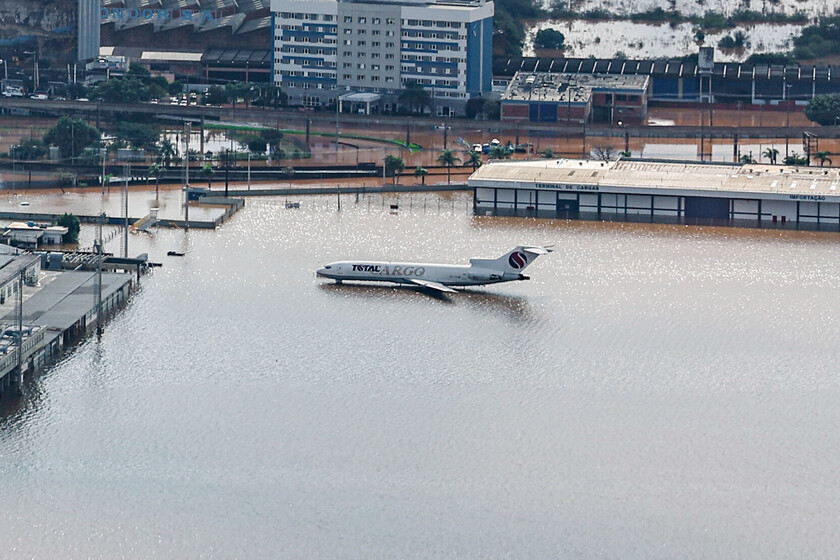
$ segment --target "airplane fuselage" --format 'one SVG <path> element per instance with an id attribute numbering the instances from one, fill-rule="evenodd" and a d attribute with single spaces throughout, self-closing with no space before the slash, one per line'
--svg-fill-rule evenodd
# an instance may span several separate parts
<path id="1" fill-rule="evenodd" d="M 433 282 L 449 286 L 463 286 L 480 285 L 519 280 L 525 280 L 529 278 L 523 274 L 478 268 L 472 265 L 454 265 L 430 263 L 393 262 L 375 261 L 339 261 L 327 265 L 316 272 L 318 276 L 341 281 L 372 281 L 415 284 L 419 281 Z"/>

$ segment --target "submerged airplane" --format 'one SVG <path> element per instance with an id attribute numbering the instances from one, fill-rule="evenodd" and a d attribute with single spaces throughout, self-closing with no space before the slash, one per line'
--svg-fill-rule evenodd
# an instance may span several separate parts
<path id="1" fill-rule="evenodd" d="M 388 282 L 413 285 L 443 292 L 456 292 L 451 286 L 472 286 L 530 279 L 521 272 L 539 256 L 552 252 L 552 248 L 536 246 L 519 246 L 497 259 L 472 258 L 469 265 L 457 265 L 426 263 L 411 263 L 364 261 L 340 261 L 331 263 L 316 271 L 318 276 L 333 279 L 340 283 L 345 280 Z"/>

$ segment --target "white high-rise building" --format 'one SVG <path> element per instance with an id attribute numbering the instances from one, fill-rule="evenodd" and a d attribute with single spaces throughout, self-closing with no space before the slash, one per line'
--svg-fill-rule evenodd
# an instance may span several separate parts
<path id="1" fill-rule="evenodd" d="M 291 103 L 313 106 L 336 104 L 366 112 L 391 111 L 399 94 L 412 80 L 418 83 L 433 97 L 434 112 L 439 115 L 455 114 L 470 98 L 491 92 L 492 56 L 493 2 L 482 0 L 418 1 L 272 0 L 271 7 L 274 18 L 274 82 L 288 94 Z"/>

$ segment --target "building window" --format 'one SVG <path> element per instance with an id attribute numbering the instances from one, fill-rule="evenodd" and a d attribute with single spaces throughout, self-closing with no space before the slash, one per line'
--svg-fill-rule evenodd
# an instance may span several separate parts
<path id="1" fill-rule="evenodd" d="M 386 24 L 390 25 L 394 25 L 395 23 L 395 22 L 394 18 L 387 18 L 386 20 Z"/>
<path id="2" fill-rule="evenodd" d="M 347 23 L 352 23 L 352 17 L 350 16 L 345 16 L 344 18 L 344 22 Z"/>
<path id="3" fill-rule="evenodd" d="M 378 30 L 372 30 L 372 35 L 378 36 L 379 34 L 380 36 L 380 31 Z"/>
<path id="4" fill-rule="evenodd" d="M 364 17 L 359 17 L 358 19 L 358 23 L 361 24 L 365 24 L 366 22 L 366 18 Z"/>
<path id="5" fill-rule="evenodd" d="M 372 47 L 378 47 L 380 46 L 380 42 L 376 41 L 373 41 L 372 43 Z"/>
<path id="6" fill-rule="evenodd" d="M 373 17 L 372 22 L 374 25 L 379 25 L 381 23 L 380 18 L 374 18 Z"/>

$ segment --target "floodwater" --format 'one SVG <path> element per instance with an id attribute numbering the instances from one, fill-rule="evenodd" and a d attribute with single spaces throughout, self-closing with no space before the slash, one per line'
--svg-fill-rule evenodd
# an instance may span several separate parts
<path id="1" fill-rule="evenodd" d="M 585 58 L 592 56 L 599 58 L 614 58 L 618 52 L 630 59 L 663 59 L 679 57 L 697 53 L 700 46 L 695 37 L 696 26 L 690 23 L 684 23 L 673 26 L 666 23 L 656 25 L 623 21 L 596 22 L 579 20 L 548 20 L 537 23 L 527 30 L 523 55 L 534 56 L 533 43 L 536 32 L 550 27 L 563 33 L 567 47 L 564 52 L 565 56 Z M 703 46 L 715 47 L 715 61 L 743 61 L 753 53 L 786 52 L 792 48 L 792 38 L 801 34 L 802 26 L 790 24 L 759 24 L 748 26 L 740 26 L 722 31 L 706 33 Z M 726 36 L 733 36 L 740 31 L 747 37 L 743 49 L 722 49 L 717 46 L 719 41 Z"/>
<path id="2" fill-rule="evenodd" d="M 249 199 L 244 210 L 217 231 L 164 230 L 131 238 L 131 254 L 144 252 L 165 265 L 146 277 L 128 306 L 107 324 L 101 340 L 92 337 L 68 353 L 60 363 L 29 381 L 24 398 L 0 406 L 0 535 L 4 558 L 499 558 L 704 558 L 831 557 L 840 546 L 839 409 L 840 278 L 838 234 L 472 217 L 470 194 L 350 197 L 302 197 L 300 210 L 285 210 L 282 199 Z M 520 243 L 554 243 L 556 251 L 526 270 L 533 279 L 436 298 L 412 289 L 336 284 L 314 278 L 314 269 L 330 261 L 353 257 L 448 262 L 500 255 Z M 184 258 L 166 257 L 169 249 L 186 252 Z"/>
<path id="3" fill-rule="evenodd" d="M 812 17 L 832 15 L 840 8 L 840 0 L 823 0 L 819 2 L 805 2 L 801 0 L 673 0 L 673 9 L 685 15 L 700 15 L 711 12 L 716 12 L 728 16 L 739 10 L 752 10 L 761 13 L 783 13 L 787 14 L 804 13 Z M 581 13 L 595 9 L 603 9 L 624 16 L 642 12 L 656 8 L 671 10 L 672 0 L 554 0 L 564 7 L 570 7 Z M 542 3 L 547 8 L 551 6 L 553 0 Z"/>

